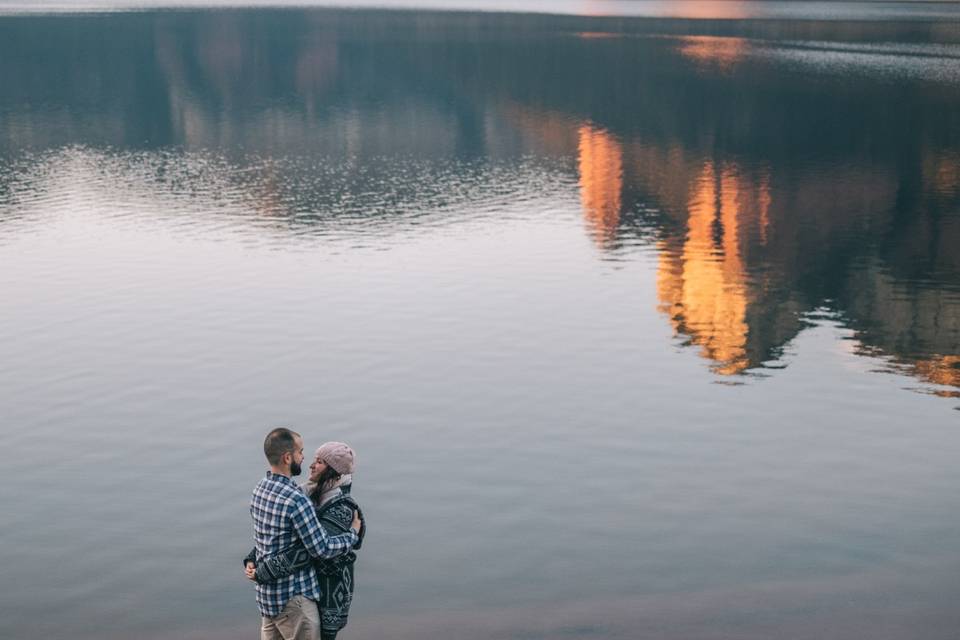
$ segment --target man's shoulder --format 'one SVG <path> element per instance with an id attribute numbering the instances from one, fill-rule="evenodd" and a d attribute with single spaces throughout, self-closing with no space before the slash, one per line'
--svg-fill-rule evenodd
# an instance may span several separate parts
<path id="1" fill-rule="evenodd" d="M 253 500 L 264 499 L 293 506 L 301 506 L 301 502 L 309 504 L 309 500 L 297 485 L 289 482 L 284 482 L 268 476 L 261 479 L 255 487 L 252 496 Z"/>

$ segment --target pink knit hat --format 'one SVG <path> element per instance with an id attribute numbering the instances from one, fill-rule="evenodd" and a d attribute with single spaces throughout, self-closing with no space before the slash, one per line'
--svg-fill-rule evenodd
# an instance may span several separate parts
<path id="1" fill-rule="evenodd" d="M 347 444 L 340 442 L 327 442 L 319 447 L 315 455 L 332 468 L 339 474 L 343 475 L 353 473 L 355 456 L 354 451 Z"/>

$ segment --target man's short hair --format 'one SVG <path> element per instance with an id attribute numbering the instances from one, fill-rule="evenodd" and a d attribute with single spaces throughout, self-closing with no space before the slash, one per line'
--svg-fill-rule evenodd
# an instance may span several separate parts
<path id="1" fill-rule="evenodd" d="M 286 453 L 293 453 L 297 447 L 295 439 L 301 435 L 287 428 L 280 427 L 275 429 L 268 433 L 264 441 L 264 452 L 268 462 L 272 465 L 279 465 L 282 460 L 282 456 Z"/>

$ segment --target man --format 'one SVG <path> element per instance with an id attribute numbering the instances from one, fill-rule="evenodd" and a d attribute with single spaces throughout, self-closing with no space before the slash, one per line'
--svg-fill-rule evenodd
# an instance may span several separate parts
<path id="1" fill-rule="evenodd" d="M 256 554 L 258 559 L 284 552 L 295 544 L 302 544 L 312 557 L 330 558 L 348 552 L 358 540 L 360 517 L 355 513 L 350 531 L 337 536 L 328 536 L 318 521 L 312 503 L 291 478 L 300 474 L 304 457 L 302 437 L 289 429 L 276 428 L 267 435 L 264 442 L 264 451 L 271 468 L 254 489 L 250 506 L 255 532 Z M 316 640 L 321 632 L 317 602 L 320 598 L 319 584 L 314 568 L 310 565 L 297 570 L 290 575 L 277 581 L 257 585 L 257 601 L 262 617 L 261 640 Z"/>

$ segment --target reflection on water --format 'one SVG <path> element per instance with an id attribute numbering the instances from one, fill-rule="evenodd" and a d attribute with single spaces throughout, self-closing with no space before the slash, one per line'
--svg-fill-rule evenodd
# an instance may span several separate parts
<path id="1" fill-rule="evenodd" d="M 474 202 L 513 191 L 508 178 L 494 168 L 499 158 L 532 153 L 561 160 L 575 156 L 579 196 L 589 233 L 602 249 L 615 252 L 625 238 L 644 237 L 658 249 L 657 307 L 720 375 L 746 373 L 777 359 L 784 346 L 810 322 L 806 315 L 826 305 L 856 329 L 861 352 L 890 357 L 890 364 L 937 385 L 955 386 L 958 333 L 958 222 L 957 83 L 947 76 L 932 84 L 912 66 L 919 59 L 925 72 L 960 57 L 960 28 L 911 25 L 905 43 L 873 42 L 888 37 L 889 25 L 825 25 L 819 39 L 795 40 L 796 23 L 745 25 L 762 36 L 674 34 L 675 22 L 603 23 L 566 40 L 569 18 L 511 21 L 492 15 L 458 22 L 443 14 L 404 15 L 319 12 L 291 20 L 289 14 L 268 14 L 261 23 L 244 14 L 110 18 L 125 25 L 112 44 L 126 55 L 91 47 L 100 23 L 23 18 L 5 23 L 1 141 L 6 150 L 45 149 L 65 143 L 222 150 L 217 158 L 184 164 L 169 154 L 133 170 L 133 182 L 152 181 L 178 198 L 193 189 L 212 194 L 211 207 L 238 205 L 289 229 L 323 228 L 335 218 L 387 222 L 401 213 L 449 209 L 453 202 Z M 874 67 L 848 55 L 884 55 L 887 69 L 901 69 L 899 81 L 862 79 L 854 92 L 845 88 L 846 76 Z M 457 190 L 464 169 L 442 177 L 427 159 L 451 156 L 494 160 Z M 33 27 L 61 31 L 64 67 L 52 68 L 30 39 Z M 23 197 L 20 169 L 7 168 L 1 192 L 7 200 Z M 553 58 L 582 86 L 567 91 L 544 72 Z M 418 29 L 418 39 L 396 42 L 387 35 L 394 19 Z M 781 61 L 792 52 L 821 55 L 825 64 L 791 66 Z M 283 157 L 336 157 L 347 160 L 291 163 Z M 428 161 L 399 164 L 384 159 L 399 153 Z M 705 22 L 703 29 L 730 31 L 729 24 Z M 630 36 L 585 39 L 584 34 Z"/>
<path id="2" fill-rule="evenodd" d="M 621 197 L 623 184 L 622 149 L 617 140 L 605 131 L 583 124 L 578 131 L 578 161 L 581 197 L 584 213 L 593 234 L 601 245 L 614 238 L 619 224 L 622 205 Z"/>
<path id="3" fill-rule="evenodd" d="M 698 36 L 680 38 L 679 53 L 688 58 L 705 63 L 712 63 L 721 68 L 728 68 L 742 60 L 747 53 L 749 42 L 742 38 Z"/>
<path id="4" fill-rule="evenodd" d="M 917 374 L 924 379 L 938 385 L 960 387 L 960 356 L 932 356 L 928 359 L 920 360 L 915 364 Z M 960 397 L 960 391 L 937 390 L 933 393 L 946 397 Z"/>
<path id="5" fill-rule="evenodd" d="M 670 316 L 676 330 L 690 335 L 693 343 L 703 347 L 701 354 L 719 364 L 713 368 L 720 374 L 739 373 L 751 365 L 747 350 L 747 306 L 751 300 L 747 290 L 747 276 L 739 249 L 744 236 L 739 220 L 749 220 L 747 191 L 741 196 L 741 183 L 733 168 L 724 168 L 720 173 L 709 163 L 691 182 L 691 198 L 687 207 L 688 230 L 679 247 L 660 245 L 662 262 L 658 274 L 658 293 L 662 310 Z"/>
<path id="6" fill-rule="evenodd" d="M 811 628 L 795 612 L 815 610 L 822 624 L 871 622 L 870 637 L 896 637 L 906 623 L 875 615 L 889 599 L 927 603 L 939 617 L 916 637 L 951 638 L 957 557 L 955 416 L 960 377 L 960 22 L 680 20 L 333 10 L 174 12 L 0 18 L 0 290 L 10 309 L 0 317 L 0 386 L 17 476 L 27 477 L 34 460 L 17 424 L 36 429 L 71 455 L 35 492 L 15 483 L 0 489 L 16 518 L 0 534 L 0 548 L 38 540 L 4 565 L 28 588 L 5 604 L 34 613 L 37 596 L 62 588 L 64 607 L 46 623 L 51 631 L 86 612 L 122 617 L 160 637 L 179 637 L 185 626 L 234 628 L 253 607 L 227 556 L 248 544 L 243 505 L 263 423 L 289 418 L 355 441 L 370 457 L 364 503 L 381 514 L 383 544 L 369 549 L 354 627 L 375 638 L 400 609 L 409 638 L 428 616 L 439 634 L 468 638 L 473 613 L 441 618 L 419 607 L 503 613 L 485 628 L 494 634 L 625 636 L 641 624 L 690 630 L 681 637 L 802 637 Z M 110 489 L 85 469 L 111 460 L 124 483 L 140 481 L 146 463 L 161 514 L 184 508 L 182 522 L 164 522 L 131 494 L 100 504 L 61 492 L 63 475 L 79 478 L 90 493 Z M 136 512 L 100 550 L 98 520 Z M 196 558 L 196 546 L 222 553 L 173 572 L 155 558 Z M 691 3 L 683 9 L 711 19 L 744 3 Z M 222 474 L 208 493 L 183 490 L 185 475 Z M 108 567 L 108 579 L 91 587 L 80 549 Z M 606 518 L 617 525 L 601 549 L 580 549 Z M 179 628 L 137 597 L 185 611 Z M 560 610 L 569 626 L 539 628 L 536 612 Z M 771 604 L 744 615 L 743 592 L 768 594 Z M 45 509 L 65 513 L 62 527 L 31 527 Z M 113 458 L 102 444 L 135 431 Z M 111 561 L 142 554 L 142 539 L 156 548 L 138 563 Z M 519 531 L 517 548 L 503 549 L 503 531 Z M 911 608 L 907 620 L 925 620 L 926 609 Z M 442 511 L 438 531 L 420 531 Z M 598 609 L 618 620 L 591 620 Z M 144 571 L 160 577 L 140 587 Z"/>

